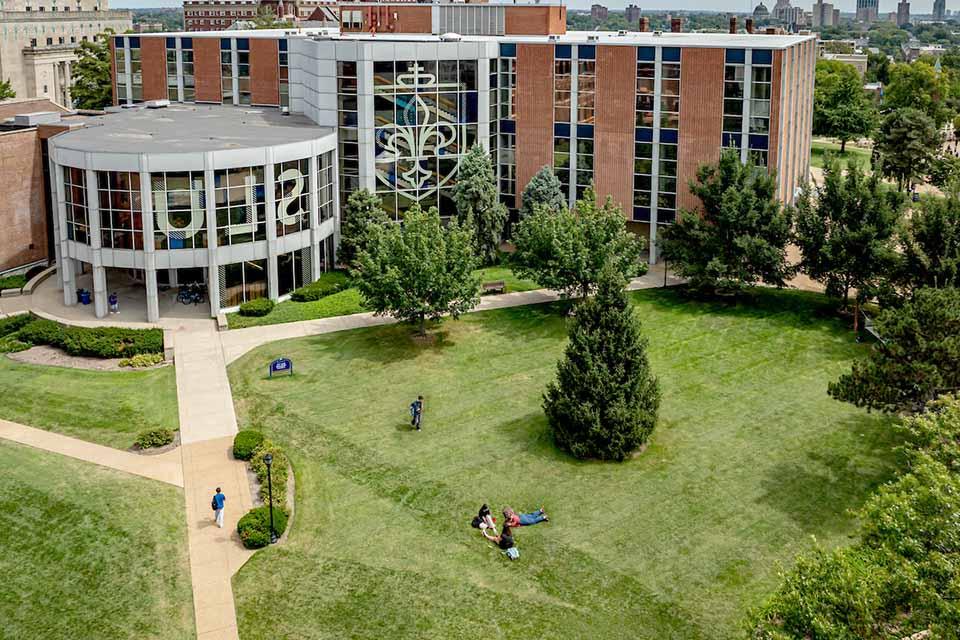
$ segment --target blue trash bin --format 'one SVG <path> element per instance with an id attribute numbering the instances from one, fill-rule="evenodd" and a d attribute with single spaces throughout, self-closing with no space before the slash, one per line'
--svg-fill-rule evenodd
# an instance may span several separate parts
<path id="1" fill-rule="evenodd" d="M 80 294 L 80 300 L 81 304 L 85 305 L 89 305 L 91 302 L 91 296 L 90 291 L 86 290 L 82 290 Z"/>

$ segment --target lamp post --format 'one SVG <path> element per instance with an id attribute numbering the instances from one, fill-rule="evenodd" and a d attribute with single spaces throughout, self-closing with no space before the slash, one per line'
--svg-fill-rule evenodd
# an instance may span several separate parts
<path id="1" fill-rule="evenodd" d="M 277 542 L 278 538 L 275 531 L 274 524 L 272 489 L 272 467 L 273 457 L 271 453 L 267 453 L 264 457 L 264 462 L 266 465 L 268 473 L 268 494 L 270 523 L 270 541 L 272 545 Z"/>

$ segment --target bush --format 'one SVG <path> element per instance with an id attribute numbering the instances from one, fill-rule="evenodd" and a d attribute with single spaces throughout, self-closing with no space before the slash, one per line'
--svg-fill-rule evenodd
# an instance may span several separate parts
<path id="1" fill-rule="evenodd" d="M 32 345 L 28 343 L 22 342 L 13 335 L 0 337 L 0 353 L 10 353 L 22 351 L 30 348 Z"/>
<path id="2" fill-rule="evenodd" d="M 250 460 L 251 467 L 256 474 L 261 485 L 260 496 L 265 505 L 269 503 L 269 490 L 266 465 L 263 460 L 264 456 L 268 453 L 273 454 L 272 473 L 273 499 L 274 506 L 284 507 L 286 503 L 286 488 L 288 476 L 288 461 L 282 449 L 270 441 L 265 439 L 255 451 Z"/>
<path id="3" fill-rule="evenodd" d="M 163 334 L 161 329 L 132 329 L 109 327 L 97 327 L 93 328 L 62 325 L 48 319 L 37 319 L 24 326 L 18 333 L 18 340 L 35 345 L 49 345 L 61 348 L 71 355 L 107 358 L 122 358 L 143 354 L 163 352 Z"/>
<path id="4" fill-rule="evenodd" d="M 268 298 L 258 298 L 243 303 L 239 306 L 239 315 L 251 317 L 260 317 L 269 314 L 273 309 L 275 305 L 274 301 Z"/>
<path id="5" fill-rule="evenodd" d="M 265 441 L 262 432 L 254 430 L 241 430 L 235 436 L 233 448 L 233 454 L 236 459 L 241 460 L 250 460 L 259 446 Z"/>
<path id="6" fill-rule="evenodd" d="M 145 449 L 164 446 L 173 442 L 174 438 L 174 434 L 171 430 L 163 428 L 159 428 L 142 432 L 138 435 L 133 445 L 139 449 Z"/>
<path id="7" fill-rule="evenodd" d="M 306 302 L 315 301 L 349 288 L 350 282 L 348 275 L 342 271 L 333 271 L 322 274 L 318 280 L 305 286 L 295 290 L 291 295 L 291 300 L 299 302 Z"/>
<path id="8" fill-rule="evenodd" d="M 34 316 L 28 313 L 24 313 L 0 319 L 0 337 L 12 334 L 20 330 L 27 325 L 34 321 Z"/>
<path id="9" fill-rule="evenodd" d="M 251 549 L 266 547 L 270 541 L 270 512 L 267 506 L 253 508 L 238 521 L 237 530 L 245 547 Z M 275 507 L 273 512 L 274 520 L 274 530 L 278 536 L 282 535 L 286 528 L 288 519 L 285 509 Z"/>
<path id="10" fill-rule="evenodd" d="M 129 358 L 120 359 L 119 366 L 123 367 L 142 368 L 155 366 L 164 362 L 164 358 L 162 354 L 152 353 L 146 354 L 139 354 Z"/>
<path id="11" fill-rule="evenodd" d="M 0 290 L 9 289 L 21 289 L 26 284 L 27 280 L 26 275 L 14 275 L 12 276 L 0 277 Z"/>

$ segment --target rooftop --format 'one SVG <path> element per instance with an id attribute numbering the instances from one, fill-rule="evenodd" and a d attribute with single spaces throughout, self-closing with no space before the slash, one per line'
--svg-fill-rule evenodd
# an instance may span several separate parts
<path id="1" fill-rule="evenodd" d="M 140 153 L 169 153 L 206 152 L 279 145 L 314 140 L 334 132 L 332 128 L 318 126 L 302 115 L 282 115 L 277 109 L 265 108 L 174 104 L 161 108 L 149 108 L 142 105 L 86 119 L 85 126 L 57 135 L 56 147 L 85 152 L 90 151 L 128 153 L 135 150 Z"/>

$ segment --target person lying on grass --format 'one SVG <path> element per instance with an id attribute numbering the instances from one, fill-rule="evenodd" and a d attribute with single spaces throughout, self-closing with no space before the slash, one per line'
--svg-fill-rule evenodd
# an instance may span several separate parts
<path id="1" fill-rule="evenodd" d="M 523 526 L 531 526 L 542 522 L 549 521 L 549 518 L 542 507 L 535 512 L 518 514 L 508 507 L 503 510 L 505 521 L 504 526 L 516 527 Z"/>

